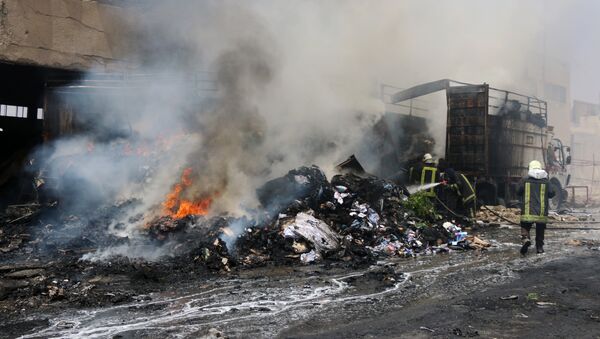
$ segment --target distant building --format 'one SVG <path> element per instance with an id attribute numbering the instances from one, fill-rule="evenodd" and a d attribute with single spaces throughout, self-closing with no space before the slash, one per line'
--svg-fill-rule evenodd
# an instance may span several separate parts
<path id="1" fill-rule="evenodd" d="M 72 114 L 52 104 L 52 88 L 81 79 L 87 71 L 106 72 L 122 70 L 132 67 L 135 62 L 125 59 L 133 45 L 128 23 L 135 16 L 138 8 L 123 4 L 127 1 L 93 1 L 61 0 L 45 1 L 0 0 L 0 7 L 0 119 L 0 186 L 19 170 L 29 151 L 43 140 L 44 136 L 67 132 L 72 118 Z"/>
<path id="2" fill-rule="evenodd" d="M 595 170 L 594 161 L 596 164 L 600 163 L 600 150 L 598 147 L 600 144 L 600 104 L 574 100 L 571 117 L 572 123 L 571 129 L 572 133 L 571 141 L 573 162 L 572 171 L 573 178 L 575 183 L 587 185 L 591 185 L 593 179 L 596 184 L 600 179 L 600 171 Z"/>
<path id="3" fill-rule="evenodd" d="M 570 140 L 571 128 L 571 103 L 570 78 L 570 69 L 567 63 L 555 58 L 538 54 L 530 62 L 526 70 L 525 80 L 523 85 L 524 89 L 523 91 L 547 102 L 548 104 L 548 124 L 554 126 L 555 136 L 567 144 Z"/>

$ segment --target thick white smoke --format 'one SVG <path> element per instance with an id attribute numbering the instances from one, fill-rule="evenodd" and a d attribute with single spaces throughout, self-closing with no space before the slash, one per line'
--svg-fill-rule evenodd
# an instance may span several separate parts
<path id="1" fill-rule="evenodd" d="M 242 213 L 256 205 L 255 188 L 269 178 L 280 175 L 297 166 L 315 164 L 330 172 L 336 162 L 361 149 L 363 137 L 384 110 L 378 91 L 381 82 L 407 87 L 426 81 L 448 78 L 477 83 L 492 82 L 499 87 L 518 89 L 541 31 L 540 2 L 504 1 L 500 2 L 462 1 L 253 1 L 197 1 L 185 0 L 144 6 L 134 20 L 131 59 L 139 61 L 140 68 L 131 73 L 151 75 L 145 78 L 133 77 L 92 104 L 86 99 L 73 102 L 73 92 L 57 93 L 59 101 L 69 102 L 79 119 L 85 121 L 86 131 L 73 138 L 57 141 L 42 152 L 50 172 L 59 173 L 61 169 L 52 160 L 76 145 L 81 148 L 69 172 L 82 179 L 81 184 L 64 191 L 75 201 L 87 203 L 91 195 L 96 205 L 136 196 L 141 202 L 123 221 L 129 234 L 145 219 L 128 220 L 140 213 L 160 214 L 161 202 L 186 167 L 193 167 L 195 179 L 190 197 L 213 196 L 212 212 Z M 445 109 L 433 106 L 432 131 L 444 131 Z M 124 156 L 118 147 L 149 150 L 151 154 Z M 367 154 L 365 167 L 372 170 L 376 165 Z M 94 144 L 94 152 L 84 150 L 83 144 Z M 169 148 L 156 140 L 168 140 Z"/>

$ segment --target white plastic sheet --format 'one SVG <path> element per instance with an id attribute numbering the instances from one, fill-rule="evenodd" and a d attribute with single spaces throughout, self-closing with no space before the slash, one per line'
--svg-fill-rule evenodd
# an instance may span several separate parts
<path id="1" fill-rule="evenodd" d="M 317 252 L 322 253 L 320 252 L 335 250 L 340 246 L 337 233 L 336 233 L 324 222 L 305 212 L 299 212 L 296 216 L 294 221 L 286 225 L 283 231 L 283 237 L 297 239 L 302 238 L 311 243 Z"/>

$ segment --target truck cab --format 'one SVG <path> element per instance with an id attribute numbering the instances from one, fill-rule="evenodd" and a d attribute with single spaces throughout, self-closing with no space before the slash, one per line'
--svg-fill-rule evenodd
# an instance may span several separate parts
<path id="1" fill-rule="evenodd" d="M 568 166 L 571 162 L 570 147 L 564 145 L 560 139 L 556 138 L 552 138 L 548 143 L 545 161 L 546 170 L 548 173 L 551 183 L 558 194 L 550 201 L 551 208 L 558 209 L 568 197 L 568 191 L 564 189 L 570 184 L 570 175 L 568 170 Z"/>

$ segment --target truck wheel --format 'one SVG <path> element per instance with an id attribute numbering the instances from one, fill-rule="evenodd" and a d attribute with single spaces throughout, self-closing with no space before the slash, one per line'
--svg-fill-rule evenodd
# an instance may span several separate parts
<path id="1" fill-rule="evenodd" d="M 494 206 L 498 204 L 496 189 L 494 185 L 487 183 L 481 183 L 476 188 L 476 193 L 478 201 L 482 201 L 484 205 L 489 205 Z"/>
<path id="2" fill-rule="evenodd" d="M 550 184 L 553 189 L 555 193 L 555 196 L 551 199 L 549 199 L 549 206 L 551 210 L 554 210 L 559 211 L 562 206 L 565 199 L 562 188 L 559 181 L 555 179 L 551 179 Z"/>

